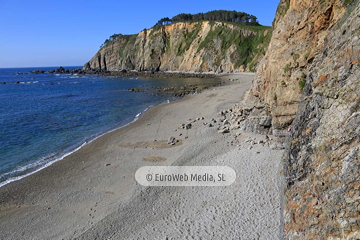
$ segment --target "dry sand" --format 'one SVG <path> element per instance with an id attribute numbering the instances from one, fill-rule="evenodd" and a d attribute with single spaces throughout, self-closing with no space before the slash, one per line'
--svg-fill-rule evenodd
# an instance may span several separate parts
<path id="1" fill-rule="evenodd" d="M 23 179 L 0 188 L 0 239 L 281 239 L 281 212 L 280 203 L 281 191 L 279 174 L 282 151 L 274 150 L 260 144 L 251 147 L 249 143 L 245 143 L 246 138 L 261 139 L 265 137 L 241 132 L 236 142 L 234 133 L 220 135 L 215 127 L 209 127 L 202 124 L 218 117 L 218 112 L 231 106 L 240 99 L 245 90 L 249 89 L 253 76 L 246 74 L 224 76 L 224 80 L 235 79 L 232 84 L 205 91 L 171 103 L 151 108 L 135 122 L 101 137 L 60 161 L 41 171 Z M 236 171 L 237 179 L 232 185 L 225 187 L 145 187 L 136 183 L 134 176 L 136 170 L 143 166 L 158 166 L 156 165 L 213 166 L 230 166 Z M 204 119 L 192 123 L 192 129 L 177 129 L 182 124 L 200 117 Z M 171 135 L 180 141 L 174 145 L 166 144 Z"/>

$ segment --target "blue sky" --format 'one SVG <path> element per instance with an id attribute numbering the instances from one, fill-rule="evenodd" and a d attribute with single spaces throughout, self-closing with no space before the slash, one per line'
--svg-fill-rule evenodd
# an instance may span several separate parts
<path id="1" fill-rule="evenodd" d="M 280 0 L 250 0 L 224 1 L 204 0 L 196 1 L 191 0 L 173 1 L 147 1 L 139 0 L 135 1 L 103 0 L 32 0 L 0 0 L 0 68 L 13 67 L 77 66 L 81 66 L 89 60 L 97 51 L 106 38 L 115 33 L 134 34 L 146 28 L 150 28 L 161 18 L 166 17 L 170 18 L 180 13 L 196 13 L 214 10 L 234 10 L 248 13 L 257 16 L 260 24 L 270 26 L 273 20 L 277 6 Z"/>

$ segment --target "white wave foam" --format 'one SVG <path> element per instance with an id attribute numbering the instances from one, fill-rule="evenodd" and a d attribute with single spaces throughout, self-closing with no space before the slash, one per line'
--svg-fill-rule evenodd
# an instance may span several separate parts
<path id="1" fill-rule="evenodd" d="M 99 135 L 95 137 L 91 140 L 87 142 L 86 141 L 74 150 L 67 153 L 58 158 L 55 159 L 47 163 L 44 163 L 45 159 L 49 158 L 45 156 L 42 160 L 35 162 L 37 163 L 32 163 L 25 166 L 23 166 L 9 173 L 5 173 L 7 174 L 1 176 L 12 175 L 15 173 L 18 173 L 37 166 L 44 164 L 44 165 L 33 171 L 29 173 L 20 176 L 14 177 L 12 177 L 8 179 L 3 182 L 0 182 L 0 187 L 2 187 L 12 182 L 20 180 L 37 172 L 51 165 L 56 162 L 61 160 L 80 149 L 84 146 L 109 133 L 117 130 L 121 128 L 125 127 L 134 122 L 143 114 L 150 109 L 154 105 L 150 105 L 150 106 L 146 108 L 142 111 L 140 113 L 136 114 L 134 120 L 124 125 Z"/>
<path id="2" fill-rule="evenodd" d="M 38 81 L 29 81 L 27 82 L 21 82 L 19 83 L 24 83 L 29 84 L 38 83 Z"/>
<path id="3" fill-rule="evenodd" d="M 153 107 L 153 105 L 150 105 L 150 106 L 144 109 L 144 110 L 137 114 L 136 115 L 134 119 L 131 123 L 137 120 L 138 120 L 139 117 L 146 112 L 149 108 Z"/>
<path id="4" fill-rule="evenodd" d="M 27 169 L 33 168 L 39 166 L 45 164 L 44 165 L 37 169 L 29 173 L 19 176 L 10 178 L 5 181 L 0 183 L 0 187 L 7 185 L 9 183 L 19 180 L 35 173 L 53 164 L 54 163 L 63 159 L 69 155 L 75 152 L 87 144 L 87 142 L 84 142 L 82 145 L 72 151 L 69 152 L 65 154 L 60 157 L 53 160 L 47 163 L 44 164 L 45 159 L 46 159 L 46 157 L 41 160 L 38 162 L 33 163 L 23 166 L 22 166 L 15 170 L 11 172 L 6 174 L 6 175 L 10 175 L 24 171 L 29 170 Z"/>

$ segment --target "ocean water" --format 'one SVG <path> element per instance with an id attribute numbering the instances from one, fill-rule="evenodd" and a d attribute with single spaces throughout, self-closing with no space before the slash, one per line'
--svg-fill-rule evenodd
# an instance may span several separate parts
<path id="1" fill-rule="evenodd" d="M 0 83 L 4 82 L 7 84 L 0 84 L 0 187 L 10 182 L 20 179 L 41 169 L 75 151 L 85 144 L 105 133 L 123 126 L 135 120 L 150 107 L 175 100 L 175 98 L 168 95 L 154 95 L 154 86 L 174 86 L 188 84 L 210 82 L 217 81 L 212 79 L 153 79 L 110 77 L 106 77 L 90 75 L 52 74 L 39 74 L 13 75 L 17 72 L 26 72 L 38 69 L 47 71 L 55 68 L 6 68 L 0 69 Z M 138 87 L 148 88 L 147 92 L 129 92 L 128 88 L 140 88 Z M 65 67 L 70 69 L 80 67 Z"/>

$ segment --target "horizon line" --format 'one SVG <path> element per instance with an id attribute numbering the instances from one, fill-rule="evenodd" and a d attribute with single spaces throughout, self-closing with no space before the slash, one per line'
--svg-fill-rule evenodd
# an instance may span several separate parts
<path id="1" fill-rule="evenodd" d="M 35 66 L 19 67 L 0 67 L 0 69 L 7 69 L 22 68 L 52 68 L 67 67 L 83 67 L 83 65 L 60 65 L 58 66 L 40 66 L 42 67 L 38 66 L 34 67 Z"/>

